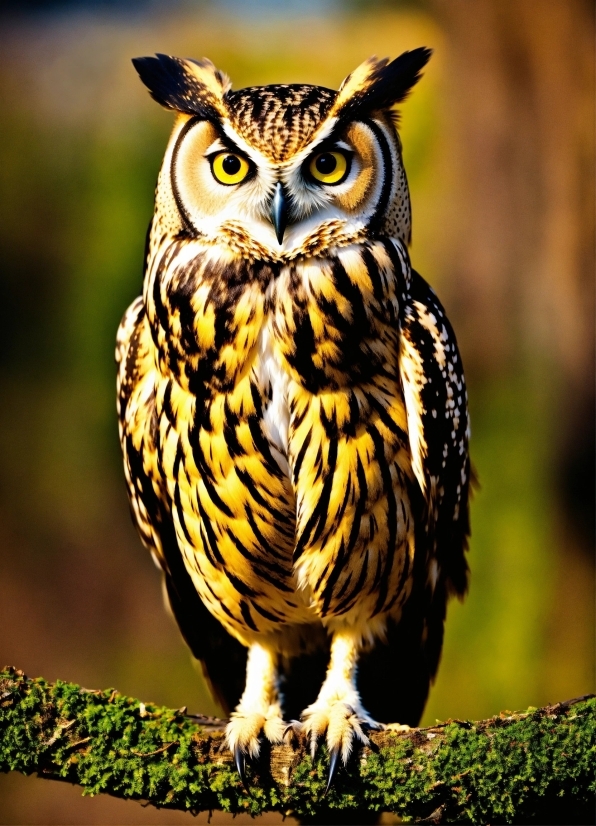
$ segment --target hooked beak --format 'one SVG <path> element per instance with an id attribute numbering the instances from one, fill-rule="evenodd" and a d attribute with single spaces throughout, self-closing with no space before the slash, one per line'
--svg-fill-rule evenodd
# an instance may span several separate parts
<path id="1" fill-rule="evenodd" d="M 287 216 L 288 212 L 286 196 L 281 182 L 276 183 L 275 191 L 271 207 L 270 218 L 275 230 L 276 236 L 279 244 L 282 245 L 285 230 L 287 223 Z"/>

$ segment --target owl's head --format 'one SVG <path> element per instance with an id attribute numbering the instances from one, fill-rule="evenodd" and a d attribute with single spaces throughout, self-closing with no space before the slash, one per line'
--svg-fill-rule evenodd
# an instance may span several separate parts
<path id="1" fill-rule="evenodd" d="M 410 200 L 397 128 L 396 105 L 403 101 L 430 57 L 430 50 L 421 48 L 403 54 L 392 62 L 370 58 L 344 80 L 338 92 L 322 87 L 306 85 L 273 85 L 232 91 L 229 79 L 208 60 L 197 61 L 162 55 L 134 59 L 134 66 L 156 102 L 179 113 L 161 169 L 156 196 L 156 216 L 164 232 L 200 238 L 202 243 L 228 247 L 234 253 L 267 260 L 284 261 L 303 255 L 320 255 L 330 248 L 385 234 L 409 242 L 411 226 Z"/>

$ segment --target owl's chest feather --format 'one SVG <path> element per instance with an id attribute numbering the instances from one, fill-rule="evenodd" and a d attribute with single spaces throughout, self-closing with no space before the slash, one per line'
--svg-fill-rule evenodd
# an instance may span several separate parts
<path id="1" fill-rule="evenodd" d="M 302 259 L 285 266 L 223 257 L 218 258 L 213 249 L 203 250 L 189 259 L 185 247 L 174 241 L 155 260 L 149 274 L 146 298 L 153 335 L 163 366 L 200 397 L 211 391 L 231 390 L 246 370 L 260 357 L 263 384 L 278 388 L 279 371 L 288 373 L 311 393 L 316 393 L 364 382 L 397 358 L 397 318 L 403 285 L 399 283 L 391 259 L 391 244 L 376 242 L 339 249 L 333 258 Z M 271 416 L 278 405 L 271 405 Z"/>
<path id="2" fill-rule="evenodd" d="M 184 459 L 171 469 L 178 477 L 171 490 L 175 511 L 182 502 L 180 540 L 191 548 L 186 564 L 196 566 L 197 588 L 207 581 L 233 614 L 240 610 L 232 595 L 244 592 L 248 603 L 272 616 L 283 596 L 285 621 L 301 621 L 304 598 L 319 617 L 354 611 L 373 616 L 394 605 L 404 591 L 410 556 L 411 527 L 407 489 L 411 469 L 398 367 L 398 286 L 384 243 L 361 249 L 344 249 L 333 259 L 303 261 L 275 270 L 251 269 L 215 272 L 199 260 L 191 267 L 169 268 L 168 283 L 154 284 L 148 313 L 159 355 L 159 373 L 192 399 L 192 422 L 175 415 L 173 424 Z M 229 587 L 230 571 L 242 587 Z M 388 583 L 384 591 L 377 592 L 381 576 Z M 213 584 L 221 580 L 221 593 Z"/>

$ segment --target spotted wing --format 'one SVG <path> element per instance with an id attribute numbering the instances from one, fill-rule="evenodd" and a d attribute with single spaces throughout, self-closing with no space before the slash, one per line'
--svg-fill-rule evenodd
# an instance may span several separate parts
<path id="1" fill-rule="evenodd" d="M 467 583 L 467 566 L 465 554 L 469 532 L 468 501 L 470 478 L 468 447 L 469 428 L 465 385 L 461 361 L 454 333 L 434 292 L 416 272 L 411 272 L 409 299 L 402 311 L 400 330 L 400 371 L 407 412 L 408 433 L 416 482 L 410 493 L 416 528 L 416 552 L 412 591 L 398 622 L 389 624 L 386 635 L 362 661 L 359 671 L 359 686 L 364 704 L 376 719 L 418 725 L 440 658 L 447 601 L 451 594 L 464 595 Z"/>
<path id="2" fill-rule="evenodd" d="M 449 591 L 461 595 L 465 592 L 467 581 L 467 568 L 465 553 L 469 531 L 468 504 L 470 477 L 470 464 L 468 451 L 469 425 L 466 388 L 462 364 L 454 333 L 436 294 L 418 273 L 412 271 L 410 298 L 401 320 L 400 355 L 400 371 L 406 407 L 413 468 L 424 499 L 424 514 L 421 520 L 428 538 L 427 574 L 431 587 L 443 581 Z"/>
<path id="3" fill-rule="evenodd" d="M 157 379 L 154 350 L 143 302 L 140 296 L 125 313 L 118 332 L 116 355 L 118 366 L 118 411 L 120 439 L 124 456 L 125 473 L 132 516 L 143 542 L 164 574 L 168 600 L 181 631 L 194 656 L 202 662 L 204 671 L 226 713 L 237 704 L 243 687 L 246 653 L 243 647 L 226 632 L 201 601 L 184 564 L 175 533 L 164 473 L 159 456 L 157 417 L 155 404 Z"/>
<path id="4" fill-rule="evenodd" d="M 408 644 L 415 647 L 416 677 L 420 685 L 419 696 L 425 698 L 438 667 L 442 646 L 447 602 L 450 595 L 464 596 L 467 585 L 468 569 L 466 559 L 469 531 L 469 494 L 471 470 L 468 450 L 469 428 L 466 388 L 462 364 L 454 332 L 434 291 L 418 273 L 412 270 L 408 300 L 402 314 L 400 328 L 400 372 L 405 401 L 413 468 L 419 489 L 412 494 L 415 512 L 417 553 L 412 594 L 399 626 L 391 632 L 396 639 L 408 632 L 411 640 Z"/>

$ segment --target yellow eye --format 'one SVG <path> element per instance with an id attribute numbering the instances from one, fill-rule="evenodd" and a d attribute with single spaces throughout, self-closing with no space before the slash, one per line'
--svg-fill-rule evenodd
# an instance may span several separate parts
<path id="1" fill-rule="evenodd" d="M 345 178 L 349 170 L 348 158 L 343 153 L 336 151 L 330 151 L 316 154 L 310 162 L 309 171 L 312 177 L 317 181 L 326 184 L 338 184 Z"/>
<path id="2" fill-rule="evenodd" d="M 212 171 L 215 178 L 218 182 L 228 185 L 233 185 L 241 183 L 246 177 L 250 168 L 248 163 L 242 156 L 229 152 L 221 152 L 212 159 Z"/>

